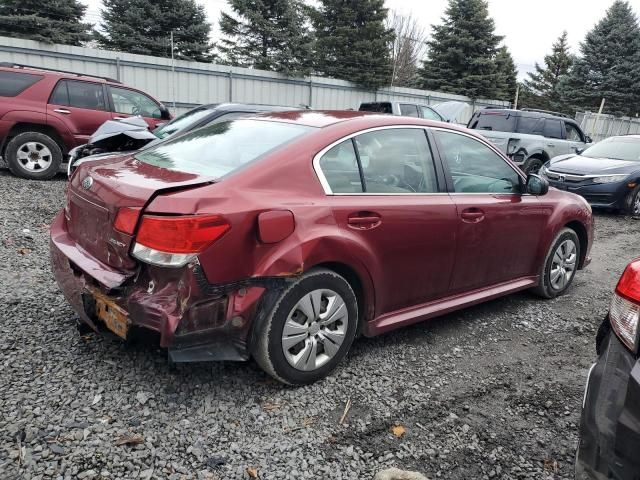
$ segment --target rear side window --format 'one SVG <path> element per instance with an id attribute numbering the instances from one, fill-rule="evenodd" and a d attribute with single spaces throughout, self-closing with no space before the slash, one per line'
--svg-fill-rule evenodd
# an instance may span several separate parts
<path id="1" fill-rule="evenodd" d="M 470 128 L 481 130 L 494 131 L 513 132 L 515 128 L 516 117 L 510 113 L 502 113 L 480 113 L 477 120 Z"/>
<path id="2" fill-rule="evenodd" d="M 320 161 L 320 167 L 333 193 L 362 193 L 363 191 L 356 153 L 354 148 L 353 141 L 350 139 L 344 141 L 328 150 L 322 157 Z"/>
<path id="3" fill-rule="evenodd" d="M 374 103 L 364 103 L 360 105 L 359 111 L 376 112 L 376 113 L 393 114 L 391 102 L 376 102 Z"/>
<path id="4" fill-rule="evenodd" d="M 209 176 L 219 178 L 230 173 L 312 130 L 313 127 L 277 122 L 239 119 L 232 121 L 212 124 L 163 142 L 152 148 L 136 154 L 135 158 L 141 162 L 172 170 Z"/>
<path id="5" fill-rule="evenodd" d="M 562 124 L 560 120 L 549 119 L 547 118 L 544 123 L 543 136 L 550 138 L 562 139 Z"/>
<path id="6" fill-rule="evenodd" d="M 526 117 L 522 116 L 524 117 L 519 117 L 517 124 L 517 133 L 528 134 L 533 134 L 540 131 L 542 127 L 539 124 L 543 121 L 538 117 Z"/>
<path id="7" fill-rule="evenodd" d="M 33 85 L 44 77 L 41 75 L 36 75 L 24 73 L 0 71 L 0 96 L 9 97 L 14 97 Z"/>
<path id="8" fill-rule="evenodd" d="M 102 85 L 87 82 L 64 80 L 58 83 L 51 96 L 49 103 L 59 105 L 63 105 L 77 108 L 95 110 L 107 110 L 104 93 Z"/>
<path id="9" fill-rule="evenodd" d="M 408 104 L 400 104 L 400 114 L 404 116 L 416 117 L 420 116 L 418 114 L 418 109 L 416 105 Z"/>

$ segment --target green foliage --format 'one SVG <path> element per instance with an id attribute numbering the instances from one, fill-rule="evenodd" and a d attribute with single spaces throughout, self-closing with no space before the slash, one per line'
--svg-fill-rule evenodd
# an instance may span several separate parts
<path id="1" fill-rule="evenodd" d="M 228 0 L 234 15 L 222 13 L 220 24 L 221 31 L 226 37 L 218 48 L 224 55 L 227 62 L 234 65 L 281 72 L 287 75 L 302 76 L 310 72 L 312 45 L 312 37 L 308 28 L 308 21 L 304 4 L 298 0 Z"/>
<path id="2" fill-rule="evenodd" d="M 101 31 L 95 35 L 100 47 L 132 53 L 164 57 L 171 57 L 170 36 L 172 30 L 174 33 L 174 56 L 179 59 L 202 61 L 210 61 L 212 58 L 209 38 L 210 28 L 203 5 L 196 4 L 194 0 L 103 0 L 104 9 L 102 15 Z"/>
<path id="3" fill-rule="evenodd" d="M 0 0 L 0 35 L 27 39 L 49 43 L 57 43 L 73 45 L 80 45 L 84 42 L 89 40 L 91 25 L 82 22 L 86 7 L 77 0 L 59 0 L 46 2 L 33 0 Z"/>
<path id="4" fill-rule="evenodd" d="M 562 80 L 566 78 L 575 60 L 574 56 L 570 53 L 566 30 L 552 46 L 552 52 L 544 57 L 544 68 L 536 63 L 534 72 L 528 73 L 529 78 L 524 81 L 521 99 L 521 106 L 557 111 L 565 111 L 567 107 L 559 89 Z"/>
<path id="5" fill-rule="evenodd" d="M 606 98 L 605 111 L 612 114 L 633 116 L 640 111 L 640 29 L 637 19 L 627 1 L 616 0 L 605 15 L 587 35 L 581 46 L 581 58 L 577 59 L 571 72 L 566 79 L 560 82 L 559 88 L 560 94 L 564 96 L 572 107 L 594 111 L 598 109 L 602 98 Z"/>
<path id="6" fill-rule="evenodd" d="M 497 73 L 498 73 L 498 82 L 496 85 L 496 91 L 493 98 L 506 101 L 514 101 L 517 84 L 517 71 L 514 60 L 506 46 L 503 46 L 499 48 L 494 60 Z"/>
<path id="7" fill-rule="evenodd" d="M 493 98 L 498 92 L 496 86 L 501 82 L 501 73 L 496 67 L 495 59 L 499 44 L 503 37 L 496 35 L 494 21 L 489 17 L 488 6 L 486 0 L 450 0 L 441 24 L 433 26 L 433 37 L 428 43 L 428 56 L 420 73 L 423 88 L 465 95 L 474 98 Z"/>
<path id="8" fill-rule="evenodd" d="M 394 38 L 393 31 L 385 26 L 387 10 L 384 6 L 384 0 L 320 0 L 318 9 L 314 13 L 312 18 L 316 33 L 316 48 L 317 70 L 326 76 L 351 81 L 365 88 L 376 89 L 390 83 L 392 74 L 390 58 L 390 45 Z"/>

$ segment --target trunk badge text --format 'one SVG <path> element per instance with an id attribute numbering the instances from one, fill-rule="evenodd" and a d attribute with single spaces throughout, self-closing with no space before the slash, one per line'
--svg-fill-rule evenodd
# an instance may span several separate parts
<path id="1" fill-rule="evenodd" d="M 126 246 L 125 243 L 119 241 L 113 238 L 111 238 L 107 241 L 111 244 L 118 247 L 124 247 Z"/>
<path id="2" fill-rule="evenodd" d="M 93 184 L 93 178 L 89 176 L 88 176 L 84 178 L 81 184 L 83 188 L 87 190 L 90 189 Z"/>

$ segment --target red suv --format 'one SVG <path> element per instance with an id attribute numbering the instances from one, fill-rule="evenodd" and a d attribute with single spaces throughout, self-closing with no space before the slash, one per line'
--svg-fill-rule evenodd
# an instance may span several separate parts
<path id="1" fill-rule="evenodd" d="M 161 143 L 143 151 L 80 164 L 70 180 L 66 204 L 51 225 L 51 263 L 59 286 L 84 323 L 95 329 L 105 328 L 126 339 L 155 332 L 173 361 L 254 359 L 273 377 L 291 384 L 309 383 L 329 373 L 347 353 L 356 334 L 372 336 L 509 293 L 530 288 L 547 299 L 565 293 L 577 271 L 588 263 L 593 234 L 592 212 L 584 198 L 549 188 L 547 181 L 535 175 L 527 177 L 489 142 L 468 130 L 439 122 L 358 112 L 297 111 L 259 115 L 212 124 Z"/>
<path id="2" fill-rule="evenodd" d="M 169 111 L 159 102 L 148 95 L 137 90 L 123 86 L 119 81 L 65 72 L 0 63 L 0 154 L 8 165 L 11 172 L 18 176 L 34 179 L 49 179 L 55 175 L 69 150 L 79 145 L 85 144 L 98 127 L 107 120 L 139 115 L 145 119 L 151 128 L 171 118 Z"/>

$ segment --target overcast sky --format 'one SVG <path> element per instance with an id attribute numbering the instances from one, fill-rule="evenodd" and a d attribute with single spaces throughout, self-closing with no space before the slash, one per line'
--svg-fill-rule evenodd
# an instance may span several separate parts
<path id="1" fill-rule="evenodd" d="M 497 33 L 505 37 L 505 42 L 512 54 L 519 70 L 521 79 L 526 72 L 532 70 L 535 62 L 542 63 L 552 44 L 564 29 L 568 31 L 569 41 L 574 53 L 578 53 L 578 47 L 585 35 L 603 15 L 614 0 L 489 0 L 490 15 L 495 19 Z M 386 0 L 386 4 L 389 9 L 396 10 L 403 14 L 413 13 L 430 34 L 432 24 L 439 23 L 447 4 L 447 0 Z M 217 25 L 220 11 L 228 9 L 226 0 L 195 0 L 205 5 L 210 21 L 214 27 L 214 41 L 218 34 Z M 80 0 L 88 5 L 87 20 L 93 23 L 97 23 L 102 0 Z M 640 0 L 629 0 L 636 13 L 640 16 Z"/>

